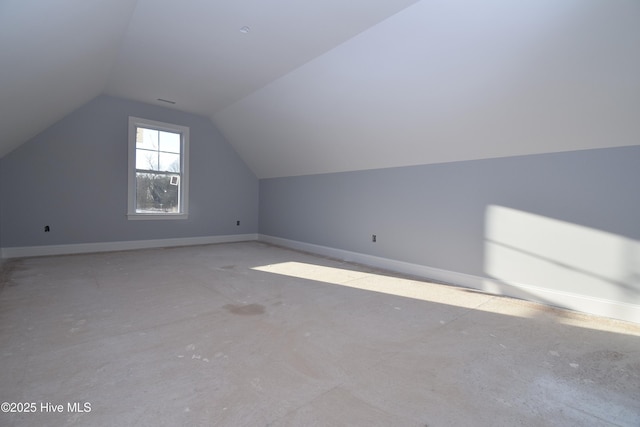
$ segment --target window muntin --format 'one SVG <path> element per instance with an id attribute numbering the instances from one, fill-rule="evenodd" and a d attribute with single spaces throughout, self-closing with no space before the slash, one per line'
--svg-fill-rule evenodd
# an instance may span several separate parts
<path id="1" fill-rule="evenodd" d="M 129 195 L 128 218 L 133 219 L 175 219 L 186 218 L 187 212 L 187 196 L 188 138 L 189 134 L 188 128 L 171 124 L 130 117 L 129 124 Z"/>

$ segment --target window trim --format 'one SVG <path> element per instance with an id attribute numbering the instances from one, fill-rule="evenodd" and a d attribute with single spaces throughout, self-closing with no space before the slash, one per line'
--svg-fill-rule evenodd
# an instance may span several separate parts
<path id="1" fill-rule="evenodd" d="M 127 218 L 130 220 L 153 220 L 184 219 L 188 219 L 189 157 L 189 127 L 130 116 L 128 128 L 128 189 Z M 163 131 L 178 133 L 181 135 L 181 166 L 180 213 L 140 213 L 136 212 L 136 190 L 137 186 L 136 177 L 136 133 L 137 127 L 143 127 Z"/>

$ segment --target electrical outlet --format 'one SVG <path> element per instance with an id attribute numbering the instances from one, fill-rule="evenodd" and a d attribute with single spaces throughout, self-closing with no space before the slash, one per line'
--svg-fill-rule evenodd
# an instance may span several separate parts
<path id="1" fill-rule="evenodd" d="M 44 232 L 50 232 L 50 226 L 48 225 L 47 224 L 44 228 Z"/>
<path id="2" fill-rule="evenodd" d="M 372 237 L 372 242 L 377 242 L 377 235 L 373 234 Z"/>
<path id="3" fill-rule="evenodd" d="M 236 222 L 236 226 L 240 226 L 240 220 L 237 220 Z"/>

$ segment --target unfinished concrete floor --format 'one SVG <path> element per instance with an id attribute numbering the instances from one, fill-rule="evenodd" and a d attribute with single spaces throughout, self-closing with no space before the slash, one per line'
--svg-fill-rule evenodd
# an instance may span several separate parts
<path id="1" fill-rule="evenodd" d="M 379 271 L 254 242 L 231 244 L 12 260 L 0 297 L 0 402 L 35 403 L 35 413 L 0 413 L 1 426 L 343 426 L 640 426 L 640 326 L 558 310 L 526 302 L 387 275 Z"/>

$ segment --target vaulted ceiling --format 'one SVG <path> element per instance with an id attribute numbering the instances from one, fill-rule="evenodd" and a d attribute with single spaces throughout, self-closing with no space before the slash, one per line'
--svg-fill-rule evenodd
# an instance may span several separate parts
<path id="1" fill-rule="evenodd" d="M 98 95 L 108 94 L 209 116 L 259 178 L 399 166 L 569 150 L 640 144 L 640 2 L 636 0 L 331 0 L 0 0 L 0 157 Z"/>

